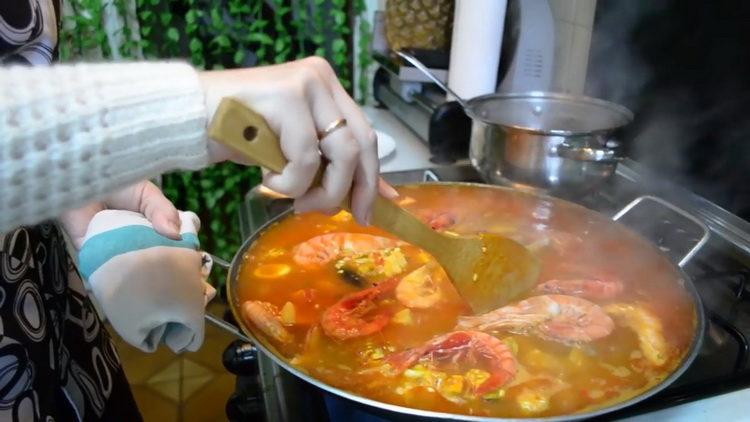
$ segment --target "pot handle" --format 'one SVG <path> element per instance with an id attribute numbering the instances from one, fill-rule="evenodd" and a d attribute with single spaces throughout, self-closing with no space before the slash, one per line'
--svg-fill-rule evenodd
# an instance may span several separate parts
<path id="1" fill-rule="evenodd" d="M 687 264 L 707 242 L 710 236 L 710 229 L 702 220 L 679 207 L 665 200 L 655 196 L 646 195 L 636 198 L 615 214 L 612 218 L 615 222 L 619 220 L 634 208 L 645 201 L 651 201 L 665 207 L 689 220 L 700 228 L 702 233 L 701 237 L 691 249 L 678 261 L 678 266 L 683 269 Z"/>
<path id="2" fill-rule="evenodd" d="M 251 344 L 254 342 L 248 337 L 237 327 L 232 324 L 227 322 L 221 317 L 211 314 L 207 310 L 204 316 L 205 320 L 213 324 L 219 328 L 235 336 L 241 340 Z M 209 254 L 213 262 L 220 267 L 228 271 L 231 267 L 231 264 L 227 261 L 212 254 Z"/>
<path id="3" fill-rule="evenodd" d="M 454 97 L 464 110 L 469 110 L 470 108 L 468 102 L 461 97 L 432 73 L 424 64 L 415 57 L 402 51 L 396 51 L 396 54 L 410 63 L 436 84 L 444 91 L 448 94 Z"/>
<path id="4" fill-rule="evenodd" d="M 618 162 L 622 159 L 615 150 L 608 148 L 596 148 L 577 146 L 572 145 L 566 142 L 558 144 L 555 148 L 554 151 L 559 157 L 579 161 L 605 163 L 614 163 Z"/>

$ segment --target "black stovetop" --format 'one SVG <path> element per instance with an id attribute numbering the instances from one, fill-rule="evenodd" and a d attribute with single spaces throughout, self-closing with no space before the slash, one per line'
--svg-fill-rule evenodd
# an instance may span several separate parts
<path id="1" fill-rule="evenodd" d="M 699 217 L 711 227 L 710 239 L 683 269 L 692 280 L 701 295 L 707 320 L 704 342 L 695 360 L 682 376 L 661 392 L 648 399 L 615 413 L 608 414 L 607 419 L 619 418 L 643 413 L 745 388 L 750 387 L 750 366 L 748 362 L 750 330 L 750 252 L 747 241 L 750 237 L 750 225 L 702 199 L 673 186 L 657 183 L 644 177 L 644 170 L 631 162 L 629 167 L 621 166 L 616 177 L 603 187 L 583 196 L 564 198 L 610 216 L 638 197 L 644 195 L 653 195 L 666 200 Z M 697 242 L 702 233 L 699 226 L 673 212 L 660 209 L 657 203 L 648 205 L 644 202 L 621 221 L 659 245 L 662 250 L 676 262 Z M 383 175 L 388 181 L 395 184 L 425 181 L 446 181 L 481 182 L 480 176 L 469 166 L 450 166 L 431 169 L 399 172 Z M 251 233 L 266 219 L 288 207 L 285 203 L 269 206 L 264 202 L 264 210 L 259 212 L 257 200 L 249 197 L 241 214 L 243 236 Z M 638 218 L 638 213 L 647 213 L 648 219 Z M 634 223 L 649 220 L 648 227 Z M 283 402 L 288 399 L 276 396 L 273 400 Z M 284 395 L 277 387 L 275 393 Z"/>

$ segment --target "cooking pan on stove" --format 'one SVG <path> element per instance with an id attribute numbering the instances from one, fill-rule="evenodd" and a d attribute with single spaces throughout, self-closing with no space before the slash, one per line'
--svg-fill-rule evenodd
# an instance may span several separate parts
<path id="1" fill-rule="evenodd" d="M 238 295 L 238 275 L 245 255 L 259 237 L 268 227 L 292 214 L 290 210 L 271 220 L 245 240 L 230 263 L 215 257 L 216 264 L 227 268 L 228 272 L 226 282 L 228 304 L 239 326 L 235 327 L 212 315 L 205 316 L 209 321 L 252 343 L 280 366 L 295 376 L 327 392 L 343 399 L 369 413 L 381 416 L 389 420 L 445 420 L 480 421 L 509 420 L 505 418 L 491 418 L 430 411 L 405 407 L 377 401 L 331 386 L 299 370 L 292 365 L 264 338 L 256 334 L 240 313 L 241 305 Z M 617 221 L 633 209 L 646 202 L 665 207 L 698 225 L 703 232 L 702 237 L 678 262 L 670 261 L 669 265 L 680 277 L 681 286 L 691 298 L 695 313 L 695 321 L 692 339 L 680 363 L 668 376 L 648 390 L 630 399 L 588 412 L 533 419 L 534 420 L 579 420 L 603 415 L 632 405 L 654 395 L 668 386 L 680 376 L 694 360 L 700 348 L 705 326 L 705 317 L 700 297 L 691 279 L 682 269 L 688 262 L 708 240 L 709 230 L 703 222 L 679 208 L 659 198 L 651 196 L 644 196 L 636 199 L 613 216 L 612 221 L 606 224 L 616 226 L 617 230 L 641 237 Z M 501 195 L 527 195 L 534 200 L 551 204 L 552 208 L 559 207 L 574 208 L 576 213 L 586 213 L 598 219 L 607 219 L 599 213 L 560 199 L 535 194 L 497 186 L 463 183 L 429 182 L 420 185 L 428 184 L 449 189 L 456 186 L 467 185 L 484 189 L 491 189 Z M 649 242 L 653 249 L 646 253 L 659 255 L 661 259 L 670 260 L 653 243 Z"/>
<path id="2" fill-rule="evenodd" d="M 447 93 L 456 98 L 472 122 L 469 149 L 470 162 L 487 182 L 501 184 L 526 190 L 556 194 L 577 194 L 593 191 L 612 177 L 622 156 L 618 132 L 633 120 L 633 114 L 623 106 L 599 99 L 560 93 L 539 91 L 489 94 L 464 100 L 437 78 L 416 58 L 403 52 L 396 53 L 423 73 Z"/>

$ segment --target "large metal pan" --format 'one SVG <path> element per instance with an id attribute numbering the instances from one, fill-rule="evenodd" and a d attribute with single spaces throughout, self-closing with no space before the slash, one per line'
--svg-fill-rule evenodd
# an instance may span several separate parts
<path id="1" fill-rule="evenodd" d="M 230 263 L 217 258 L 215 262 L 228 270 L 226 285 L 229 306 L 240 328 L 235 327 L 216 317 L 207 314 L 207 320 L 218 325 L 245 340 L 251 342 L 280 366 L 297 377 L 329 393 L 346 400 L 370 413 L 382 416 L 389 420 L 415 420 L 436 421 L 449 420 L 472 421 L 504 421 L 510 419 L 500 418 L 489 418 L 421 410 L 384 403 L 354 394 L 331 386 L 299 370 L 292 365 L 268 342 L 262 337 L 256 335 L 245 321 L 240 312 L 241 306 L 238 295 L 238 276 L 245 254 L 254 244 L 262 232 L 272 225 L 290 214 L 291 209 L 268 222 L 244 241 Z M 682 269 L 688 262 L 708 240 L 709 230 L 703 222 L 679 208 L 659 198 L 651 196 L 643 196 L 634 200 L 614 216 L 612 224 L 618 224 L 619 219 L 643 202 L 650 201 L 666 207 L 688 219 L 700 227 L 703 232 L 702 238 L 677 263 L 673 263 L 673 269 L 681 275 L 682 285 L 692 299 L 696 316 L 696 323 L 692 342 L 680 365 L 659 384 L 637 396 L 625 401 L 590 412 L 553 417 L 532 419 L 550 421 L 577 420 L 600 416 L 627 407 L 654 395 L 668 386 L 682 374 L 695 358 L 700 348 L 705 327 L 705 317 L 700 297 L 690 278 Z M 529 193 L 521 193 L 558 206 L 576 207 L 583 213 L 599 214 L 596 212 L 560 199 Z M 518 190 L 491 185 L 435 182 L 426 184 L 450 187 L 461 185 L 467 185 L 519 194 Z M 655 245 L 652 253 L 664 255 Z M 631 231 L 622 225 L 621 230 Z"/>

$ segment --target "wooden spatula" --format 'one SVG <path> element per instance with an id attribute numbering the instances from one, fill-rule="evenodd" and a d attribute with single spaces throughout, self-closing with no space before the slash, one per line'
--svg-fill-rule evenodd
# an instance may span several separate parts
<path id="1" fill-rule="evenodd" d="M 454 285 L 475 313 L 482 313 L 502 306 L 533 286 L 539 274 L 539 261 L 523 246 L 505 237 L 489 234 L 473 236 L 456 236 L 434 231 L 413 215 L 385 198 L 378 196 L 372 210 L 372 224 L 430 253 L 442 266 L 450 277 Z M 210 138 L 232 149 L 272 171 L 280 172 L 287 162 L 280 148 L 279 140 L 262 117 L 235 99 L 228 98 L 223 100 L 217 110 L 209 127 Z M 349 209 L 348 199 L 342 207 Z"/>

